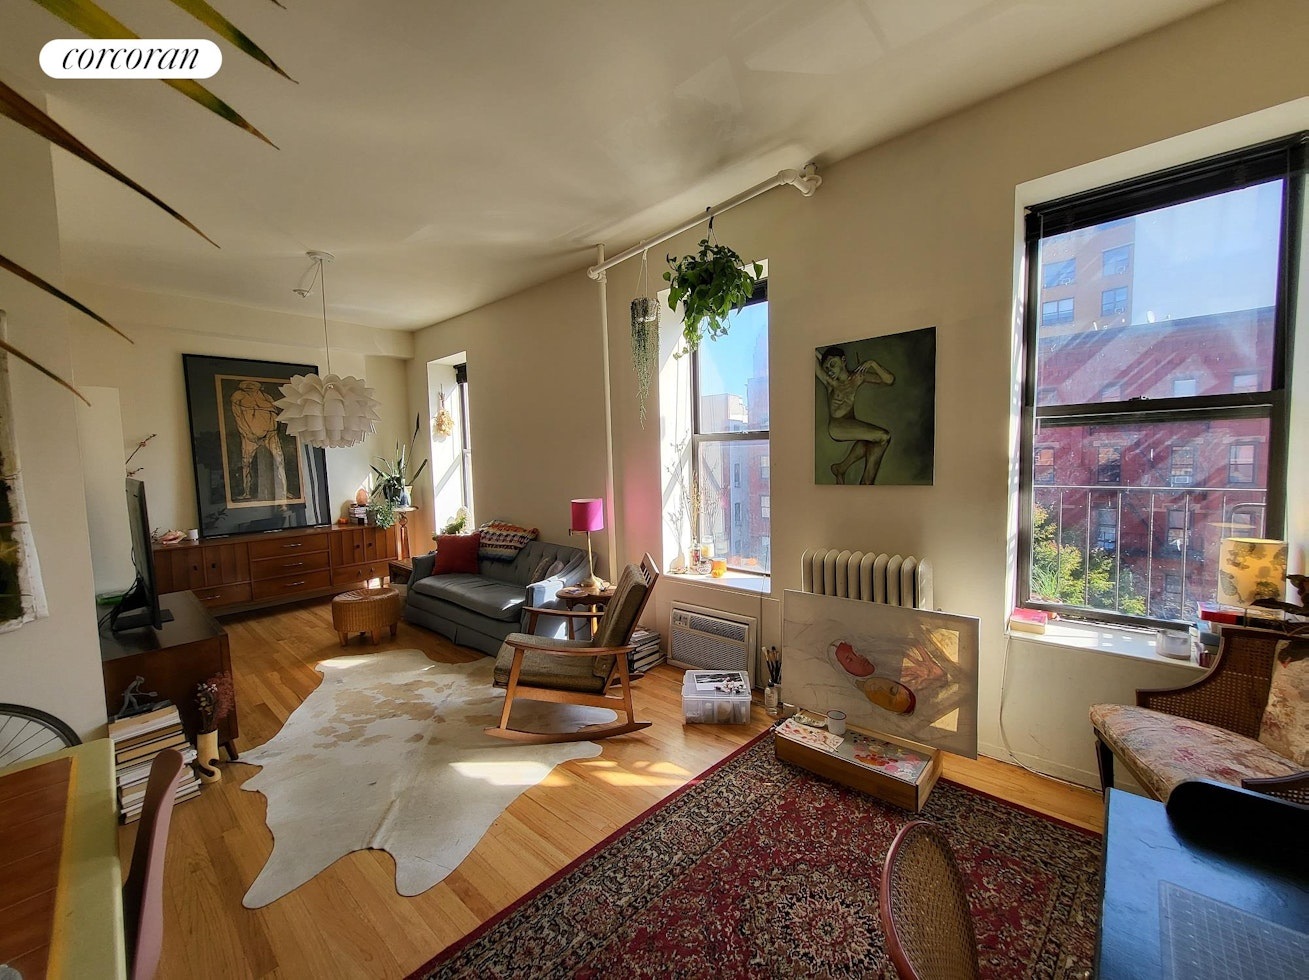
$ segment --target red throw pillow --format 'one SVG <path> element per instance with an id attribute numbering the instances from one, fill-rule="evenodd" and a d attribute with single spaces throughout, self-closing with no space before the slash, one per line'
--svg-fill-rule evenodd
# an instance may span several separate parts
<path id="1" fill-rule="evenodd" d="M 439 535 L 436 540 L 436 555 L 433 574 L 438 575 L 459 573 L 472 574 L 479 574 L 478 556 L 480 545 L 480 533 L 475 532 L 467 535 Z"/>

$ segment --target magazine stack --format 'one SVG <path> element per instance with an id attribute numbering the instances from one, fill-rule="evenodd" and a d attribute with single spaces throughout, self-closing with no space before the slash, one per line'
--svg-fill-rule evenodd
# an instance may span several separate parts
<path id="1" fill-rule="evenodd" d="M 109 736 L 114 746 L 117 789 L 121 822 L 129 823 L 140 819 L 151 766 L 157 753 L 166 749 L 177 749 L 188 764 L 195 760 L 195 750 L 188 744 L 176 707 L 172 705 L 117 721 L 109 724 Z M 188 769 L 183 774 L 176 791 L 177 802 L 199 795 L 200 783 L 194 772 Z"/>
<path id="2" fill-rule="evenodd" d="M 656 631 L 647 629 L 643 627 L 637 627 L 633 634 L 632 641 L 634 648 L 628 655 L 628 663 L 629 671 L 633 673 L 639 672 L 643 673 L 664 662 L 666 658 L 660 650 L 660 634 Z"/>

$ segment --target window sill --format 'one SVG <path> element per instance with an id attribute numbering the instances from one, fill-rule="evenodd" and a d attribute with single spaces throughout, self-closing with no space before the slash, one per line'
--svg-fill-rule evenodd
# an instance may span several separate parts
<path id="1" fill-rule="evenodd" d="M 707 574 L 666 572 L 667 579 L 672 582 L 679 582 L 693 585 L 727 589 L 756 594 L 771 594 L 771 577 L 767 575 L 750 574 L 728 570 L 723 577 L 715 578 Z"/>
<path id="2" fill-rule="evenodd" d="M 1043 645 L 1050 645 L 1198 671 L 1205 669 L 1191 661 L 1164 657 L 1156 652 L 1156 636 L 1154 632 L 1121 628 L 1110 625 L 1062 621 L 1049 622 L 1045 635 L 1016 631 L 1007 631 L 1008 637 Z"/>

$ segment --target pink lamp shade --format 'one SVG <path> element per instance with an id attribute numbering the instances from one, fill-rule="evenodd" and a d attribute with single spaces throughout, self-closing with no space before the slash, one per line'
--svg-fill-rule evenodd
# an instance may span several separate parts
<path id="1" fill-rule="evenodd" d="M 571 500 L 571 529 L 576 532 L 586 532 L 602 530 L 604 526 L 604 513 L 603 500 L 599 498 L 587 498 Z"/>

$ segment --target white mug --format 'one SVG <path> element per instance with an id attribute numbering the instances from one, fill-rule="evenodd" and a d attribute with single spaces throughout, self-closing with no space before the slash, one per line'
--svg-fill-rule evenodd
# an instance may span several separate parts
<path id="1" fill-rule="evenodd" d="M 193 542 L 198 541 L 199 534 L 198 533 L 198 529 L 189 529 L 186 533 L 188 539 Z"/>
<path id="2" fill-rule="evenodd" d="M 827 712 L 827 728 L 829 732 L 834 735 L 842 735 L 846 730 L 846 721 L 847 717 L 844 711 L 834 709 Z"/>

